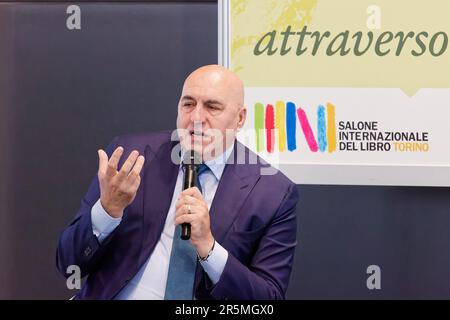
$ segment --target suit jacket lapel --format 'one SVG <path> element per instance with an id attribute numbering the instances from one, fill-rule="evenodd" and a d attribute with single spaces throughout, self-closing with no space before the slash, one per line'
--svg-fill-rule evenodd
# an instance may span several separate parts
<path id="1" fill-rule="evenodd" d="M 224 240 L 229 230 L 237 216 L 245 200 L 259 178 L 259 175 L 248 175 L 245 171 L 244 167 L 248 165 L 228 164 L 225 168 L 221 181 L 220 181 L 210 210 L 211 228 L 212 233 L 217 241 L 220 243 Z"/>
<path id="2" fill-rule="evenodd" d="M 248 159 L 248 149 L 237 142 L 233 152 L 229 159 L 228 163 L 225 168 L 215 194 L 210 210 L 211 231 L 216 241 L 222 244 L 224 240 L 239 212 L 245 200 L 259 179 L 260 168 L 260 164 L 238 164 L 236 158 L 237 145 L 245 151 L 245 159 Z M 203 269 L 198 263 L 197 268 L 195 286 L 196 289 L 200 283 Z"/>
<path id="3" fill-rule="evenodd" d="M 143 203 L 143 239 L 139 265 L 142 265 L 149 257 L 160 237 L 171 202 L 178 174 L 179 165 L 174 163 L 171 159 L 171 155 L 172 149 L 176 142 L 169 141 L 161 146 L 155 153 L 148 145 L 145 150 L 146 163 L 144 168 L 143 185 L 144 188 L 143 193 L 144 198 Z"/>

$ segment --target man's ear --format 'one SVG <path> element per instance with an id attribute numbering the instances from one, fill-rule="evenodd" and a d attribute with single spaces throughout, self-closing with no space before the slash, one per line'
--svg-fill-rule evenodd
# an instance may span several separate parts
<path id="1" fill-rule="evenodd" d="M 244 125 L 246 120 L 247 113 L 247 110 L 245 106 L 242 106 L 239 111 L 238 118 L 238 123 L 237 127 L 239 131 Z"/>

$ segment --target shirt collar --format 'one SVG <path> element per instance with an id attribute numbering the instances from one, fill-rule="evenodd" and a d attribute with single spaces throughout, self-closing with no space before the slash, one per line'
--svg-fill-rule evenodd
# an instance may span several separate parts
<path id="1" fill-rule="evenodd" d="M 207 161 L 205 161 L 205 163 L 214 175 L 217 180 L 219 181 L 223 173 L 226 164 L 228 159 L 233 151 L 234 143 L 225 151 L 225 152 L 213 159 L 211 159 Z M 181 168 L 181 163 L 180 165 L 180 170 Z"/>
<path id="2" fill-rule="evenodd" d="M 233 150 L 234 144 L 232 144 L 226 151 L 217 157 L 213 159 L 206 161 L 205 162 L 205 163 L 213 173 L 217 180 L 219 181 L 223 173 L 227 161 Z"/>

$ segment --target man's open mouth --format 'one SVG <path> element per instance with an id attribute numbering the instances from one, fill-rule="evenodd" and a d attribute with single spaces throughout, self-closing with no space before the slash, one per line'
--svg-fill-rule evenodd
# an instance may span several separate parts
<path id="1" fill-rule="evenodd" d="M 196 131 L 192 130 L 190 131 L 190 135 L 196 137 L 194 136 L 199 137 L 203 137 L 204 135 L 204 133 L 200 131 Z"/>

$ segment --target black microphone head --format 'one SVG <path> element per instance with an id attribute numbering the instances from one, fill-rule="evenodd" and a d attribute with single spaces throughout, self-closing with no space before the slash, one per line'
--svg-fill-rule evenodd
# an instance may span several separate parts
<path id="1" fill-rule="evenodd" d="M 183 165 L 200 165 L 202 162 L 202 158 L 200 154 L 197 151 L 193 150 L 189 150 L 185 152 L 183 156 Z"/>

